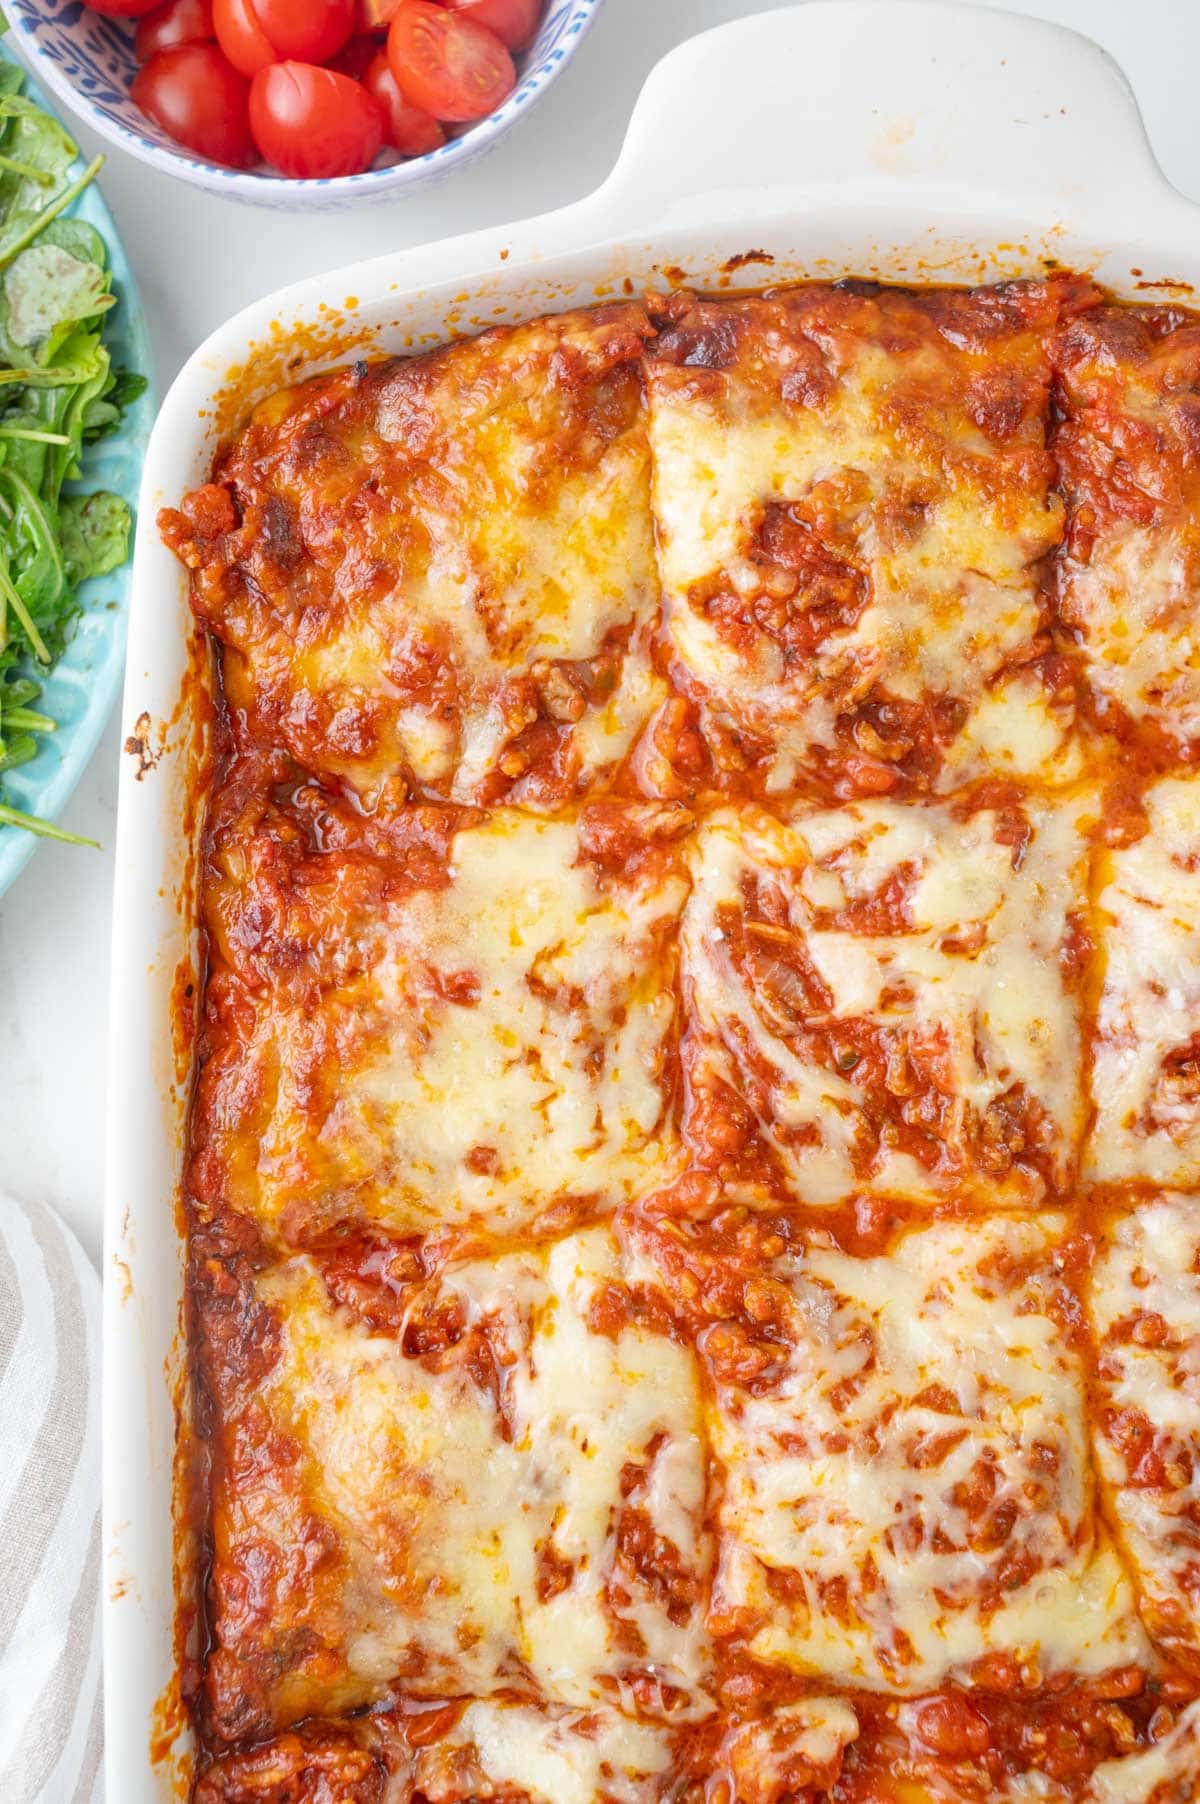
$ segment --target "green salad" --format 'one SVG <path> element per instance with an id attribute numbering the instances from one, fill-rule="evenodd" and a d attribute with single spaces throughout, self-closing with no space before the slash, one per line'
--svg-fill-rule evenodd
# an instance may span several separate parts
<path id="1" fill-rule="evenodd" d="M 65 841 L 76 837 L 5 804 L 2 773 L 34 757 L 41 736 L 54 731 L 55 721 L 40 708 L 40 676 L 61 656 L 79 610 L 76 590 L 84 580 L 112 572 L 128 557 L 132 520 L 125 500 L 109 492 L 81 493 L 77 487 L 85 447 L 115 429 L 125 408 L 146 388 L 145 376 L 113 368 L 100 334 L 106 312 L 114 306 L 105 242 L 92 226 L 65 213 L 96 175 L 104 159 L 98 156 L 77 178 L 70 175 L 79 149 L 57 121 L 22 95 L 23 74 L 15 65 L 0 61 L 0 825 L 16 825 Z"/>

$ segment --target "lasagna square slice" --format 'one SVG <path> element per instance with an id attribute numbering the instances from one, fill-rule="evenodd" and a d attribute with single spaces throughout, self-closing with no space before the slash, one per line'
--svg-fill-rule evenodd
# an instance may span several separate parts
<path id="1" fill-rule="evenodd" d="M 427 798 L 543 805 L 608 780 L 660 693 L 644 654 L 658 604 L 639 355 L 648 324 L 643 309 L 626 304 L 495 329 L 430 355 L 350 368 L 263 401 L 206 486 L 161 520 L 168 540 L 193 570 L 192 605 L 224 647 L 224 693 L 258 743 L 285 747 L 310 773 L 340 778 L 368 799 L 408 790 Z"/>
<path id="2" fill-rule="evenodd" d="M 372 1278 L 377 1257 L 352 1281 L 344 1264 L 324 1268 L 307 1256 L 240 1279 L 215 1260 L 198 1274 L 202 1372 L 215 1401 L 211 1446 L 212 1541 L 206 1705 L 214 1733 L 239 1742 L 315 1714 L 336 1714 L 396 1692 L 415 1699 L 510 1693 L 585 1709 L 621 1694 L 654 1714 L 670 1713 L 673 1699 L 702 1712 L 708 1656 L 703 1620 L 707 1571 L 706 1479 L 697 1378 L 689 1351 L 623 1303 L 621 1259 L 604 1228 L 581 1234 L 447 1270 L 433 1280 Z"/>
<path id="3" fill-rule="evenodd" d="M 502 1234 L 604 1212 L 662 1171 L 674 1148 L 676 926 L 686 887 L 676 840 L 690 817 L 671 806 L 598 801 L 555 819 L 504 809 L 485 816 L 429 807 L 404 809 L 385 824 L 364 822 L 308 788 L 279 801 L 253 772 L 231 779 L 211 825 L 202 907 L 211 951 L 188 1183 L 193 1205 L 206 1218 L 228 1208 L 252 1220 L 273 1246 L 307 1247 L 332 1232 L 371 1225 L 396 1235 Z"/>
<path id="4" fill-rule="evenodd" d="M 1091 1078 L 1095 1117 L 1087 1152 L 1087 1175 L 1099 1182 L 1142 1180 L 1164 1187 L 1190 1188 L 1200 1183 L 1200 779 L 1191 775 L 1163 778 L 1144 791 L 1139 811 L 1121 823 L 1123 843 L 1106 854 L 1096 905 L 1103 974 L 1097 1012 Z"/>
<path id="5" fill-rule="evenodd" d="M 787 825 L 753 809 L 711 815 L 690 845 L 693 888 L 683 918 L 685 1143 L 709 1170 L 747 1161 L 807 1203 L 827 1204 L 860 1190 L 977 1197 L 985 1202 L 1032 1202 L 1071 1183 L 1083 1124 L 1079 994 L 1087 948 L 1086 871 L 1094 798 L 1077 792 L 1057 805 L 1008 791 L 992 805 L 874 802 L 796 814 Z"/>
<path id="6" fill-rule="evenodd" d="M 1112 1507 L 1134 1571 L 1147 1628 L 1158 1644 L 1188 1664 L 1200 1657 L 1200 1198 L 1165 1195 L 1109 1218 L 1090 1278 L 1090 1303 L 1097 1339 L 1098 1402 L 1096 1444 L 1102 1476 L 1110 1490 Z"/>
<path id="7" fill-rule="evenodd" d="M 957 783 L 969 769 L 1045 775 L 1067 756 L 1071 685 L 1050 650 L 1039 566 L 1060 540 L 1063 514 L 1044 437 L 1051 385 L 1045 337 L 1076 288 L 1037 281 L 962 292 L 809 285 L 745 300 L 675 303 L 647 355 L 654 498 L 667 624 L 678 682 L 696 703 L 720 776 L 785 791 L 800 771 L 818 771 L 849 795 Z"/>
<path id="8" fill-rule="evenodd" d="M 1062 332 L 1054 351 L 1063 418 L 1054 435 L 1054 449 L 1068 510 L 1068 534 L 1058 572 L 1059 610 L 1081 645 L 1100 723 L 1121 730 L 1137 727 L 1179 749 L 1200 739 L 1200 641 L 1195 626 L 1200 589 L 1200 321 L 1173 308 L 1105 307 L 1077 318 Z"/>
<path id="9" fill-rule="evenodd" d="M 1091 1473 L 1077 1302 L 1064 1279 L 1066 1216 L 972 1216 L 883 1232 L 871 1254 L 800 1217 L 747 1209 L 737 1189 L 705 1209 L 670 1192 L 639 1214 L 629 1231 L 638 1255 L 696 1333 L 712 1391 L 710 1429 L 721 1472 L 717 1518 L 720 1545 L 709 1627 L 725 1649 L 825 1684 L 917 1695 L 947 1682 L 1034 1691 L 1056 1675 L 1094 1675 L 1148 1655 L 1126 1576 L 1100 1522 Z"/>

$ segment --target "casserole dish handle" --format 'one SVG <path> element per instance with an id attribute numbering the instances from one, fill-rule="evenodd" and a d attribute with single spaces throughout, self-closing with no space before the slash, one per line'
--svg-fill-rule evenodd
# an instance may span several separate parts
<path id="1" fill-rule="evenodd" d="M 1193 209 L 1169 187 L 1154 161 L 1134 96 L 1121 71 L 1093 40 L 1048 22 L 936 0 L 894 0 L 887 8 L 859 0 L 814 0 L 809 4 L 763 13 L 708 31 L 682 44 L 659 63 L 642 89 L 618 164 L 597 198 L 631 224 L 685 220 L 696 210 L 711 211 L 713 194 L 746 191 L 748 220 L 762 203 L 777 212 L 781 190 L 857 189 L 951 191 L 1037 197 L 1043 218 L 1047 199 L 1069 215 L 1075 197 L 1104 192 L 1106 211 L 1146 226 L 1146 206 Z"/>

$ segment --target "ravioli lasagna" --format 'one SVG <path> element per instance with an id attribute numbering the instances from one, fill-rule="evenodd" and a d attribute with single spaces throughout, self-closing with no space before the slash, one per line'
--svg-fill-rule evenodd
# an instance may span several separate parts
<path id="1" fill-rule="evenodd" d="M 673 292 L 495 329 L 424 356 L 355 365 L 265 400 L 162 529 L 184 562 L 218 668 L 219 716 L 199 891 L 206 964 L 185 1172 L 203 1603 L 183 1677 L 197 1733 L 196 1804 L 1182 1804 L 1200 1794 L 1200 687 L 1194 674 L 1198 320 L 1179 308 L 1119 306 L 1081 277 L 967 290 L 895 290 L 855 281 L 712 299 Z"/>

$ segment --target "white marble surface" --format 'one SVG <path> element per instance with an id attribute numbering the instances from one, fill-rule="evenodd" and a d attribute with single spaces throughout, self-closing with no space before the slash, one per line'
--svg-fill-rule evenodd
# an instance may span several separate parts
<path id="1" fill-rule="evenodd" d="M 195 344 L 236 308 L 287 281 L 371 254 L 545 210 L 591 191 L 613 163 L 634 98 L 647 71 L 663 52 L 693 31 L 765 7 L 764 0 L 609 0 L 587 43 L 538 111 L 487 160 L 425 195 L 324 220 L 264 213 L 202 195 L 113 152 L 102 182 L 141 280 L 163 389 Z M 66 816 L 67 825 L 103 840 L 104 853 L 45 846 L 0 903 L 0 1188 L 49 1201 L 69 1218 L 94 1256 L 99 1254 L 110 894 L 117 741 L 113 722 Z M 1014 9 L 1089 31 L 1121 62 L 1139 98 L 1159 160 L 1175 185 L 1200 202 L 1200 136 L 1196 132 L 1194 96 L 1200 69 L 1200 3 L 1188 0 L 1009 0 Z"/>

